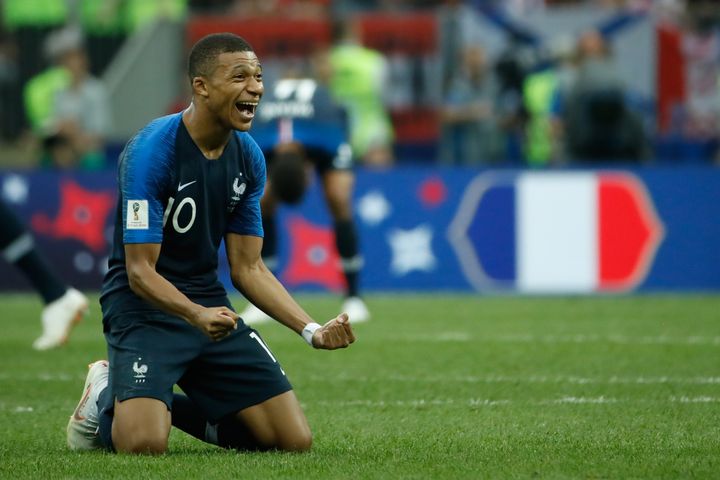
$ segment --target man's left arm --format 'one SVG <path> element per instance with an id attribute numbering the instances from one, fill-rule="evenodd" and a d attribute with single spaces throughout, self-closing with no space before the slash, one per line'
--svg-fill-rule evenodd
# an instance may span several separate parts
<path id="1" fill-rule="evenodd" d="M 348 316 L 344 313 L 320 326 L 306 313 L 265 265 L 261 258 L 262 238 L 256 236 L 227 233 L 225 241 L 233 285 L 251 302 L 270 316 L 301 335 L 316 348 L 332 350 L 346 347 L 356 340 L 349 322 Z"/>

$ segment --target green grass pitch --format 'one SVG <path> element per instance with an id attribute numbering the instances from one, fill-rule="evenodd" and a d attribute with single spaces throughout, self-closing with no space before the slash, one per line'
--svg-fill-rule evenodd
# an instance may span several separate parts
<path id="1" fill-rule="evenodd" d="M 0 295 L 0 478 L 168 478 L 311 479 L 406 478 L 429 479 L 492 478 L 720 478 L 720 296 L 626 296 L 554 298 L 494 297 L 439 295 L 370 295 L 367 300 L 375 319 L 356 327 L 358 341 L 349 349 L 335 352 L 313 351 L 295 334 L 276 324 L 258 327 L 293 383 L 314 432 L 314 449 L 308 454 L 238 453 L 214 448 L 173 430 L 168 454 L 158 458 L 115 455 L 100 452 L 72 453 L 65 448 L 64 427 L 80 395 L 88 362 L 105 356 L 98 303 L 62 350 L 38 353 L 29 347 L 39 332 L 40 302 L 34 296 Z M 330 295 L 301 295 L 298 300 L 318 319 L 332 317 L 341 300 Z"/>

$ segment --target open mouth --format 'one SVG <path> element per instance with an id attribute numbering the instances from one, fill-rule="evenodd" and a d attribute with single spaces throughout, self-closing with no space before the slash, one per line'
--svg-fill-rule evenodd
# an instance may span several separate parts
<path id="1" fill-rule="evenodd" d="M 236 107 L 240 113 L 247 117 L 252 118 L 254 117 L 255 113 L 258 103 L 256 102 L 236 102 Z"/>

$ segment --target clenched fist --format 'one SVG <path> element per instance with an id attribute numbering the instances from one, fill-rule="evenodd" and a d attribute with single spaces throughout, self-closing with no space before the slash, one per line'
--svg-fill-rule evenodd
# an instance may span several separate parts
<path id="1" fill-rule="evenodd" d="M 355 341 L 355 336 L 346 313 L 342 313 L 315 331 L 312 337 L 312 344 L 314 348 L 332 350 L 340 348 L 345 348 Z"/>
<path id="2" fill-rule="evenodd" d="M 218 307 L 202 308 L 189 322 L 202 331 L 206 335 L 215 341 L 221 340 L 230 334 L 237 326 L 238 315 L 233 311 L 224 306 Z"/>

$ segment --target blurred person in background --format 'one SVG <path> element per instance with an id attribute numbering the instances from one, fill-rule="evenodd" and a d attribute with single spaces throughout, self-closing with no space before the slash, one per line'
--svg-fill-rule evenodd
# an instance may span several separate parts
<path id="1" fill-rule="evenodd" d="M 386 166 L 392 164 L 394 160 L 393 148 L 394 134 L 390 118 L 383 98 L 388 75 L 387 62 L 383 54 L 375 50 L 364 47 L 360 42 L 359 23 L 353 19 L 333 23 L 333 43 L 330 54 L 331 77 L 329 83 L 331 92 L 334 98 L 347 109 L 350 125 L 350 142 L 355 156 L 367 166 Z"/>
<path id="2" fill-rule="evenodd" d="M 21 85 L 47 67 L 46 58 L 43 54 L 46 38 L 51 32 L 60 28 L 69 20 L 71 12 L 70 3 L 66 0 L 4 0 L 0 3 L 5 28 L 13 38 L 19 52 L 17 59 Z"/>
<path id="3" fill-rule="evenodd" d="M 2 113 L 4 126 L 3 130 L 8 132 L 8 136 L 14 139 L 20 138 L 27 129 L 29 121 L 26 117 L 22 101 L 24 85 L 33 77 L 43 71 L 48 66 L 44 50 L 45 39 L 52 31 L 62 27 L 70 17 L 70 7 L 67 0 L 1 0 L 0 4 L 1 14 L 4 29 L 7 33 L 4 44 L 9 48 L 5 51 L 11 53 L 8 59 L 12 61 L 12 75 L 6 87 L 11 99 L 3 105 Z"/>
<path id="4" fill-rule="evenodd" d="M 17 63 L 17 48 L 10 35 L 5 32 L 2 26 L 2 21 L 0 18 L 0 113 L 0 141 L 12 141 L 20 134 L 22 126 L 19 120 L 22 116 L 22 105 L 21 96 L 19 92 L 19 73 Z"/>
<path id="5" fill-rule="evenodd" d="M 552 67 L 541 71 L 530 73 L 525 79 L 523 91 L 523 99 L 524 109 L 527 114 L 525 126 L 523 151 L 527 164 L 533 167 L 544 167 L 557 160 L 560 154 L 556 140 L 557 124 L 553 111 L 554 101 L 558 87 L 558 80 L 556 72 Z"/>
<path id="6" fill-rule="evenodd" d="M 543 167 L 564 162 L 566 158 L 564 144 L 562 140 L 563 126 L 561 115 L 562 101 L 567 95 L 576 78 L 576 39 L 566 36 L 562 36 L 553 40 L 548 50 L 540 55 L 547 56 L 538 58 L 539 62 L 546 62 L 546 67 L 539 70 L 528 73 L 523 83 L 523 102 L 527 117 L 525 128 L 524 154 L 527 164 L 534 167 Z"/>
<path id="7" fill-rule="evenodd" d="M 78 29 L 68 27 L 52 33 L 47 40 L 47 54 L 56 66 L 40 76 L 53 84 L 37 83 L 37 79 L 32 79 L 25 91 L 31 111 L 45 107 L 42 96 L 50 96 L 50 108 L 41 114 L 31 114 L 36 129 L 42 137 L 43 151 L 42 165 L 56 168 L 79 168 L 92 170 L 104 168 L 105 162 L 104 141 L 111 128 L 111 115 L 108 94 L 102 82 L 90 74 L 88 57 L 84 46 L 82 32 Z"/>
<path id="8" fill-rule="evenodd" d="M 179 22 L 186 18 L 188 11 L 188 6 L 189 0 L 121 0 L 123 4 L 125 23 L 125 29 L 128 34 L 134 33 L 155 22 L 164 21 L 175 22 Z M 104 1 L 102 0 L 89 0 L 92 1 Z"/>
<path id="9" fill-rule="evenodd" d="M 123 0 L 80 0 L 77 6 L 81 26 L 86 39 L 85 46 L 89 60 L 91 73 L 96 76 L 101 76 L 122 46 L 129 32 L 125 28 L 125 7 L 127 3 Z"/>
<path id="10" fill-rule="evenodd" d="M 524 154 L 525 130 L 529 116 L 523 100 L 525 83 L 528 67 L 524 58 L 522 42 L 512 34 L 507 37 L 507 44 L 495 62 L 495 74 L 499 87 L 496 103 L 497 121 L 506 141 L 504 156 L 509 161 L 517 163 L 525 160 Z"/>
<path id="11" fill-rule="evenodd" d="M 37 248 L 31 234 L 13 212 L 9 205 L 0 199 L 0 250 L 5 261 L 17 267 L 27 279 L 45 304 L 41 317 L 43 334 L 34 341 L 33 347 L 38 350 L 45 350 L 57 347 L 65 343 L 74 325 L 80 321 L 88 308 L 88 300 L 84 295 L 75 289 L 67 286 L 52 269 Z"/>
<path id="12" fill-rule="evenodd" d="M 450 165 L 454 164 L 475 165 L 495 162 L 501 159 L 504 143 L 496 122 L 496 111 L 495 104 L 498 94 L 498 85 L 484 49 L 478 45 L 464 47 L 462 58 L 462 65 L 450 83 L 441 111 L 440 163 Z"/>
<path id="13" fill-rule="evenodd" d="M 588 30 L 579 37 L 577 48 L 577 73 L 566 98 L 562 99 L 562 114 L 567 152 L 572 161 L 639 161 L 649 157 L 649 147 L 646 133 L 639 116 L 628 107 L 625 89 L 613 66 L 610 49 L 602 35 L 597 30 Z"/>
<path id="14" fill-rule="evenodd" d="M 444 98 L 456 76 L 462 69 L 464 49 L 476 40 L 477 33 L 480 29 L 478 15 L 475 9 L 461 0 L 443 0 L 437 9 L 438 29 L 439 35 L 438 42 L 441 84 L 441 93 Z"/>
<path id="15" fill-rule="evenodd" d="M 302 200 L 310 170 L 314 169 L 321 181 L 325 200 L 333 221 L 335 241 L 346 283 L 345 299 L 340 311 L 348 313 L 351 323 L 368 321 L 371 315 L 359 294 L 359 275 L 363 261 L 359 250 L 357 229 L 353 220 L 352 197 L 354 182 L 352 150 L 348 142 L 347 112 L 332 99 L 327 85 L 330 75 L 329 55 L 325 50 L 313 54 L 313 79 L 288 75 L 267 91 L 251 133 L 265 154 L 268 166 L 268 179 L 261 202 L 263 229 L 265 233 L 262 252 L 264 262 L 272 271 L 277 267 L 278 231 L 276 212 L 281 203 L 296 204 Z M 253 324 L 270 320 L 269 316 L 250 303 L 240 315 L 246 323 Z"/>
<path id="16" fill-rule="evenodd" d="M 687 98 L 683 111 L 679 112 L 681 117 L 678 122 L 685 137 L 700 144 L 705 144 L 707 148 L 714 151 L 718 160 L 718 145 L 720 137 L 720 14 L 717 1 L 703 0 L 689 0 L 687 4 L 687 14 L 684 22 L 685 30 L 683 38 L 682 51 L 686 64 L 686 84 Z"/>

